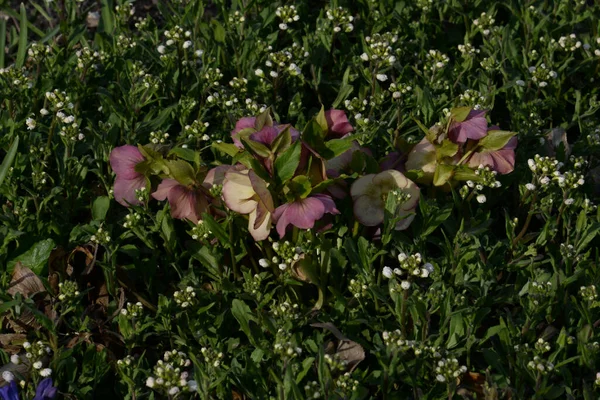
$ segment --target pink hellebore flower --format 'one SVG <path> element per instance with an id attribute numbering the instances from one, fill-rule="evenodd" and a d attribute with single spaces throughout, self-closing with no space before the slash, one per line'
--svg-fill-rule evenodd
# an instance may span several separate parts
<path id="1" fill-rule="evenodd" d="M 232 169 L 225 174 L 225 179 L 223 185 L 223 198 L 226 205 L 230 210 L 243 214 L 248 214 L 249 218 L 248 229 L 253 238 L 257 241 L 264 240 L 269 236 L 274 208 L 272 196 L 267 187 L 267 183 L 259 177 L 251 170 L 245 170 L 237 171 Z"/>
<path id="2" fill-rule="evenodd" d="M 332 109 L 325 112 L 325 117 L 327 122 L 330 135 L 337 137 L 342 137 L 348 134 L 354 130 L 347 117 L 343 110 Z"/>
<path id="3" fill-rule="evenodd" d="M 515 160 L 515 151 L 518 142 L 516 137 L 512 137 L 503 148 L 495 151 L 485 150 L 473 154 L 469 160 L 469 167 L 476 168 L 480 165 L 487 166 L 501 174 L 508 174 L 514 170 Z"/>
<path id="4" fill-rule="evenodd" d="M 454 122 L 450 125 L 448 133 L 450 140 L 456 143 L 465 143 L 469 139 L 477 140 L 486 136 L 488 128 L 488 124 L 485 117 L 486 111 L 484 110 L 472 110 L 464 121 L 460 122 Z"/>
<path id="5" fill-rule="evenodd" d="M 171 179 L 164 179 L 158 186 L 156 191 L 152 193 L 152 197 L 160 201 L 168 199 L 171 209 L 171 214 L 173 218 L 180 219 L 187 219 L 197 224 L 201 217 L 201 213 L 208 211 L 208 199 L 204 192 L 200 189 L 190 187 L 180 184 L 177 180 Z"/>
<path id="6" fill-rule="evenodd" d="M 424 172 L 424 181 L 431 181 L 433 178 L 437 163 L 435 146 L 425 137 L 414 147 L 408 155 L 405 165 L 406 170 L 418 170 Z"/>
<path id="7" fill-rule="evenodd" d="M 281 239 L 285 236 L 287 226 L 291 224 L 301 229 L 309 229 L 313 228 L 315 222 L 323 217 L 325 213 L 334 214 L 339 214 L 334 202 L 330 196 L 323 194 L 316 194 L 309 197 L 281 205 L 275 210 L 274 219 L 277 223 L 276 227 Z"/>
<path id="8" fill-rule="evenodd" d="M 414 214 L 420 195 L 420 190 L 416 184 L 404 176 L 401 172 L 394 170 L 387 170 L 377 174 L 371 174 L 363 176 L 354 182 L 351 188 L 351 194 L 354 201 L 354 213 L 358 221 L 367 226 L 376 226 L 383 223 L 385 215 L 385 207 L 387 196 L 391 191 L 395 190 L 411 196 L 408 200 L 400 205 L 397 216 L 406 218 L 401 219 L 396 225 L 395 230 L 401 230 L 406 229 L 410 224 L 414 218 Z"/>
<path id="9" fill-rule="evenodd" d="M 263 126 L 261 130 L 257 131 L 255 128 L 256 121 L 256 117 L 244 117 L 237 121 L 235 129 L 231 131 L 232 140 L 238 148 L 243 148 L 244 146 L 237 135 L 241 131 L 245 129 L 252 129 L 255 131 L 250 135 L 250 139 L 264 144 L 269 147 L 275 138 L 289 126 L 292 139 L 292 143 L 299 138 L 300 132 L 288 124 L 277 124 L 273 126 Z"/>
<path id="10" fill-rule="evenodd" d="M 110 156 L 110 161 L 111 167 L 116 174 L 116 178 L 114 184 L 114 196 L 117 202 L 127 207 L 131 205 L 138 205 L 141 203 L 136 196 L 136 191 L 141 189 L 147 187 L 147 181 L 145 176 L 135 170 L 136 165 L 146 160 L 145 158 L 137 147 L 132 145 L 125 145 L 112 149 Z"/>

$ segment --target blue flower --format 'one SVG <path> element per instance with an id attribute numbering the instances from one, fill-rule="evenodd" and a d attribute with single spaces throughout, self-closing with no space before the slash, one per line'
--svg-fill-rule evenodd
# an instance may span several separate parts
<path id="1" fill-rule="evenodd" d="M 9 384 L 2 387 L 0 387 L 0 398 L 3 400 L 20 400 L 18 392 L 18 388 L 16 383 L 13 379 Z"/>
<path id="2" fill-rule="evenodd" d="M 53 386 L 52 378 L 44 378 L 38 385 L 36 389 L 36 394 L 33 400 L 51 400 L 55 399 L 57 392 L 57 388 Z M 0 387 L 0 400 L 20 400 L 18 389 L 16 382 L 13 380 L 7 385 Z"/>

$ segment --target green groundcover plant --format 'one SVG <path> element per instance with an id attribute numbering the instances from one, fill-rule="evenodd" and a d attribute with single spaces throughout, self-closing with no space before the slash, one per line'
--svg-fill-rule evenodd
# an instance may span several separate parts
<path id="1" fill-rule="evenodd" d="M 259 0 L 96 0 L 31 0 L 23 4 L 4 2 L 0 16 L 0 394 L 2 400 L 96 399 L 594 399 L 600 397 L 600 237 L 600 215 L 596 206 L 600 189 L 600 4 L 592 0 L 404 0 L 308 1 L 288 3 Z"/>

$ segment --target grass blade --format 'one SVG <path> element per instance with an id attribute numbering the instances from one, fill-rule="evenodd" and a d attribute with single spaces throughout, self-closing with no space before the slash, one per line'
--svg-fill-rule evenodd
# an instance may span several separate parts
<path id="1" fill-rule="evenodd" d="M 19 142 L 19 136 L 16 136 L 13 142 L 0 166 L 0 185 L 2 184 L 13 162 L 16 155 Z"/>
<path id="2" fill-rule="evenodd" d="M 21 68 L 25 61 L 27 46 L 28 23 L 26 13 L 25 5 L 21 2 L 20 11 L 21 15 L 20 26 L 19 43 L 17 55 L 16 64 L 17 68 Z"/>
<path id="3" fill-rule="evenodd" d="M 2 18 L 0 18 L 0 68 L 4 68 L 5 64 L 5 59 L 4 61 L 5 56 L 6 38 L 6 19 Z"/>

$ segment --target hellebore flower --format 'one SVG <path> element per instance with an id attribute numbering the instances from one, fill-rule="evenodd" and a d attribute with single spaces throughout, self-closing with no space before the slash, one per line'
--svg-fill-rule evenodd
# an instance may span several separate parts
<path id="1" fill-rule="evenodd" d="M 427 138 L 423 138 L 411 151 L 408 155 L 405 165 L 406 170 L 418 170 L 424 172 L 424 181 L 430 181 L 434 175 L 437 163 L 435 146 L 429 142 Z"/>
<path id="2" fill-rule="evenodd" d="M 57 393 L 57 388 L 53 386 L 52 378 L 46 378 L 40 381 L 36 389 L 36 394 L 33 400 L 51 400 L 55 398 Z"/>
<path id="3" fill-rule="evenodd" d="M 288 225 L 291 224 L 301 229 L 311 229 L 316 221 L 321 219 L 325 213 L 334 214 L 339 214 L 334 202 L 330 196 L 323 194 L 316 194 L 309 197 L 281 205 L 275 210 L 274 219 L 277 223 L 276 227 L 280 237 L 284 237 Z"/>
<path id="4" fill-rule="evenodd" d="M 469 167 L 476 168 L 480 165 L 487 166 L 501 174 L 508 174 L 514 170 L 515 160 L 515 151 L 518 142 L 516 137 L 512 137 L 503 148 L 495 151 L 484 149 L 480 152 L 473 153 L 469 161 Z"/>
<path id="5" fill-rule="evenodd" d="M 404 176 L 401 172 L 394 170 L 387 170 L 377 174 L 371 174 L 363 176 L 354 182 L 351 188 L 351 195 L 354 201 L 354 213 L 358 221 L 367 226 L 375 226 L 383 223 L 385 215 L 385 205 L 387 200 L 387 196 L 393 191 L 398 192 L 402 195 L 409 195 L 409 197 L 404 203 L 400 204 L 397 210 L 397 217 L 406 217 L 397 222 L 395 229 L 400 230 L 406 229 L 410 224 L 414 218 L 414 214 L 420 195 L 420 190 L 416 184 Z"/>
<path id="6" fill-rule="evenodd" d="M 452 122 L 448 131 L 448 135 L 451 140 L 456 143 L 463 143 L 470 139 L 477 140 L 486 136 L 488 128 L 488 124 L 485 117 L 486 111 L 484 110 L 472 110 L 464 121 L 460 122 Z"/>
<path id="7" fill-rule="evenodd" d="M 243 214 L 249 214 L 248 230 L 256 242 L 268 238 L 271 227 L 272 215 L 274 208 L 273 200 L 265 181 L 260 178 L 251 170 L 241 170 L 243 171 L 230 170 L 225 175 L 225 179 L 223 185 L 223 198 L 226 205 L 230 210 Z"/>
<path id="8" fill-rule="evenodd" d="M 9 384 L 2 387 L 0 387 L 0 398 L 3 400 L 20 400 L 20 398 L 18 392 L 18 387 L 15 381 L 16 380 L 12 380 L 8 383 Z"/>
<path id="9" fill-rule="evenodd" d="M 342 137 L 348 134 L 354 130 L 347 117 L 343 110 L 332 109 L 324 112 L 325 118 L 327 122 L 330 135 L 336 137 Z"/>
<path id="10" fill-rule="evenodd" d="M 125 145 L 112 149 L 110 156 L 110 161 L 111 167 L 116 174 L 116 178 L 114 184 L 114 196 L 117 202 L 127 207 L 131 205 L 138 205 L 141 203 L 136 196 L 136 191 L 146 187 L 147 185 L 146 177 L 135 170 L 136 165 L 146 160 L 145 158 L 137 147 L 132 145 Z"/>
<path id="11" fill-rule="evenodd" d="M 160 201 L 168 199 L 171 209 L 171 214 L 173 218 L 182 219 L 187 219 L 197 224 L 201 217 L 202 212 L 206 212 L 208 208 L 208 199 L 204 192 L 200 189 L 186 186 L 181 184 L 176 179 L 164 179 L 158 186 L 156 191 L 152 193 L 152 197 Z"/>
<path id="12" fill-rule="evenodd" d="M 270 147 L 274 139 L 289 126 L 291 137 L 293 142 L 299 138 L 300 132 L 288 124 L 277 124 L 270 126 L 265 125 L 259 130 L 255 129 L 257 117 L 244 117 L 237 121 L 236 124 L 235 129 L 231 131 L 232 140 L 238 148 L 244 148 L 243 144 L 240 140 L 237 134 L 243 130 L 248 129 L 255 130 L 250 136 L 251 140 L 259 142 Z"/>

